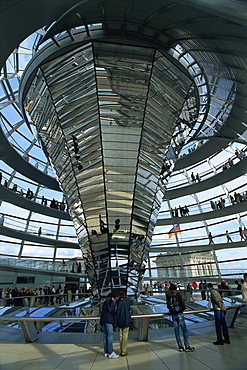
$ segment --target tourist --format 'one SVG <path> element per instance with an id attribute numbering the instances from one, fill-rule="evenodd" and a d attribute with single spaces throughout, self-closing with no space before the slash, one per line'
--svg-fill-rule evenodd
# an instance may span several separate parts
<path id="1" fill-rule="evenodd" d="M 226 308 L 223 304 L 221 296 L 218 291 L 213 288 L 213 284 L 209 283 L 208 282 L 208 287 L 210 291 L 211 295 L 211 302 L 213 306 L 214 313 L 215 319 L 215 323 L 217 339 L 213 344 L 216 345 L 224 345 L 224 343 L 230 344 L 230 342 L 228 330 L 227 325 L 225 319 L 225 314 Z"/>
<path id="2" fill-rule="evenodd" d="M 174 324 L 174 328 L 176 340 L 178 345 L 179 352 L 183 352 L 184 351 L 188 352 L 192 352 L 196 349 L 195 348 L 190 346 L 188 339 L 188 332 L 184 317 L 183 312 L 185 309 L 185 304 L 183 299 L 181 293 L 177 291 L 177 287 L 175 284 L 171 283 L 169 289 L 169 293 L 166 294 L 167 306 L 171 315 L 172 315 L 172 320 Z M 184 346 L 183 347 L 182 342 L 180 336 L 180 328 L 182 329 L 184 342 Z"/>
<path id="3" fill-rule="evenodd" d="M 125 297 L 125 293 L 121 291 L 120 293 L 119 291 L 119 297 L 117 301 L 116 302 L 116 310 L 117 326 L 119 327 L 120 349 L 120 356 L 124 356 L 128 355 L 127 348 L 127 342 L 128 338 L 129 328 L 131 325 L 131 316 L 130 312 L 131 308 L 131 304 L 129 300 Z"/>
<path id="4" fill-rule="evenodd" d="M 113 331 L 115 314 L 116 314 L 114 302 L 115 297 L 113 293 L 109 293 L 105 301 L 104 301 L 100 317 L 100 323 L 103 327 L 103 332 L 104 352 L 104 356 L 109 358 L 111 359 L 115 359 L 119 357 L 114 351 L 113 348 Z"/>

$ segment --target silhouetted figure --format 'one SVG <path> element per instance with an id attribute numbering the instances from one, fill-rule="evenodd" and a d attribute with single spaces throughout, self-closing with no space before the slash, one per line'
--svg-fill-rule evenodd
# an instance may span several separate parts
<path id="1" fill-rule="evenodd" d="M 56 202 L 54 198 L 53 198 L 51 202 L 50 203 L 50 208 L 52 208 L 56 209 Z"/>
<path id="2" fill-rule="evenodd" d="M 226 230 L 226 233 L 227 243 L 230 242 L 232 242 L 232 240 L 229 234 L 228 230 Z"/>
<path id="3" fill-rule="evenodd" d="M 241 242 L 243 240 L 245 240 L 245 237 L 244 232 L 242 228 L 243 227 L 239 227 L 239 234 Z"/>
<path id="4" fill-rule="evenodd" d="M 29 187 L 26 194 L 26 198 L 29 199 L 30 193 L 31 191 Z"/>
<path id="5" fill-rule="evenodd" d="M 26 194 L 26 198 L 30 200 L 32 200 L 33 196 L 34 197 L 32 189 L 31 191 L 29 187 Z"/>
<path id="6" fill-rule="evenodd" d="M 188 216 L 189 214 L 189 210 L 187 206 L 185 205 L 183 208 L 183 212 L 185 216 Z"/>
<path id="7" fill-rule="evenodd" d="M 74 135 L 72 135 L 73 142 L 74 146 L 74 150 L 77 155 L 79 152 L 78 144 L 77 139 L 78 138 Z"/>
<path id="8" fill-rule="evenodd" d="M 71 272 L 74 273 L 75 271 L 75 263 L 73 261 L 72 266 Z"/>
<path id="9" fill-rule="evenodd" d="M 79 273 L 81 273 L 81 262 L 78 262 L 77 271 Z"/>
<path id="10" fill-rule="evenodd" d="M 241 291 L 241 283 L 238 282 L 238 280 L 235 280 L 236 288 L 236 290 Z"/>
<path id="11" fill-rule="evenodd" d="M 179 204 L 179 208 L 180 216 L 183 216 L 184 215 L 184 211 L 183 206 L 182 208 Z"/>
<path id="12" fill-rule="evenodd" d="M 215 202 L 211 200 L 210 203 L 212 210 L 215 210 L 216 208 Z"/>
<path id="13" fill-rule="evenodd" d="M 120 219 L 116 219 L 115 222 L 115 231 L 119 230 L 120 226 Z"/>
<path id="14" fill-rule="evenodd" d="M 209 243 L 210 244 L 214 244 L 213 237 L 211 232 L 210 231 L 208 235 Z"/>
<path id="15" fill-rule="evenodd" d="M 60 210 L 63 211 L 65 210 L 65 206 L 64 202 L 61 202 L 60 205 Z"/>
<path id="16" fill-rule="evenodd" d="M 108 230 L 104 221 L 102 220 L 101 215 L 99 215 L 99 219 L 100 231 L 102 234 L 107 232 Z"/>

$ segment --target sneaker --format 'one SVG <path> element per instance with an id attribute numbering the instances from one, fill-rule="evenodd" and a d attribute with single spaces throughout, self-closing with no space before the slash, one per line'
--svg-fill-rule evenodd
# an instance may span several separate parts
<path id="1" fill-rule="evenodd" d="M 179 346 L 179 352 L 183 352 L 184 351 L 184 347 L 183 346 Z"/>
<path id="2" fill-rule="evenodd" d="M 224 345 L 224 342 L 214 341 L 216 342 L 213 342 L 214 345 Z"/>
<path id="3" fill-rule="evenodd" d="M 190 346 L 186 346 L 185 348 L 185 352 L 191 352 L 195 351 L 195 348 Z"/>
<path id="4" fill-rule="evenodd" d="M 105 352 L 104 357 L 108 358 L 106 357 L 109 357 L 109 355 L 110 354 L 106 353 Z"/>
<path id="5" fill-rule="evenodd" d="M 128 355 L 128 352 L 120 352 L 122 353 L 119 355 L 124 356 Z"/>
<path id="6" fill-rule="evenodd" d="M 119 357 L 115 352 L 112 352 L 108 357 L 111 359 L 115 359 Z"/>

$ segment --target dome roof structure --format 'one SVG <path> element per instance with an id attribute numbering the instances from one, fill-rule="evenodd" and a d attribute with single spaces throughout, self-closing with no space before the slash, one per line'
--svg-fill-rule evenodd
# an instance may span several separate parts
<path id="1" fill-rule="evenodd" d="M 111 291 L 126 290 L 129 295 L 136 295 L 146 269 L 155 253 L 178 253 L 182 262 L 179 270 L 183 276 L 183 254 L 210 250 L 215 259 L 215 250 L 224 250 L 230 246 L 222 237 L 228 228 L 234 239 L 233 247 L 246 247 L 245 236 L 239 240 L 239 229 L 244 230 L 246 222 L 246 113 L 247 72 L 246 65 L 246 6 L 239 3 L 217 1 L 212 4 L 194 1 L 122 1 L 117 5 L 112 0 L 62 1 L 58 3 L 46 1 L 30 4 L 27 0 L 17 4 L 11 1 L 1 11 L 1 27 L 6 36 L 1 38 L 2 96 L 1 152 L 3 178 L 1 188 L 3 202 L 18 207 L 12 214 L 3 212 L 11 222 L 0 227 L 0 231 L 10 245 L 14 239 L 19 240 L 16 255 L 20 258 L 27 254 L 26 241 L 38 248 L 43 244 L 54 248 L 53 259 L 65 257 L 61 250 L 74 250 L 77 256 L 82 252 L 86 270 L 94 295 L 105 296 Z M 34 221 L 39 227 L 33 213 L 58 220 L 54 238 L 30 235 L 28 228 Z M 18 216 L 18 209 L 28 210 L 27 223 L 20 232 L 12 219 Z M 74 242 L 68 237 L 60 237 L 61 223 L 71 228 Z M 59 206 L 46 207 L 44 197 L 60 197 Z M 220 237 L 214 245 L 208 244 L 208 235 L 211 230 Z M 26 190 L 31 187 L 33 195 L 24 197 L 18 192 L 22 187 Z M 18 182 L 18 191 L 11 189 Z"/>

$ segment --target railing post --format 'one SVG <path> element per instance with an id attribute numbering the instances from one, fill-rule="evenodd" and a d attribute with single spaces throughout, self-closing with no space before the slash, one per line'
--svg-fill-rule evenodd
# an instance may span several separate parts
<path id="1" fill-rule="evenodd" d="M 37 340 L 38 339 L 38 335 L 34 325 L 34 322 L 32 321 L 19 321 L 19 324 L 23 334 L 24 338 L 26 342 L 33 342 Z"/>
<path id="2" fill-rule="evenodd" d="M 138 333 L 139 331 L 138 337 L 139 341 L 148 341 L 149 324 L 150 318 L 148 317 L 143 317 L 139 319 L 138 326 Z"/>

